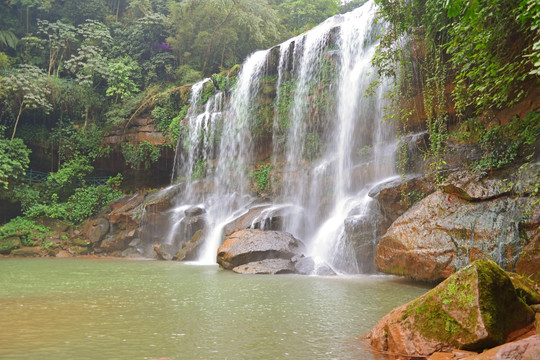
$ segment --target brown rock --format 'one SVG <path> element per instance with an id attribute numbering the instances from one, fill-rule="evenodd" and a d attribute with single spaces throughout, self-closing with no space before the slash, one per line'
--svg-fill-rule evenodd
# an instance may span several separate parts
<path id="1" fill-rule="evenodd" d="M 138 234 L 138 229 L 133 229 L 131 230 L 127 230 L 121 231 L 114 235 L 109 235 L 105 237 L 100 246 L 103 250 L 108 252 L 117 251 L 122 251 L 126 249 L 130 243 Z"/>
<path id="2" fill-rule="evenodd" d="M 406 202 L 402 200 L 402 187 L 405 187 L 405 193 L 409 194 L 413 193 L 418 196 L 426 196 L 434 192 L 435 188 L 431 181 L 428 181 L 423 175 L 417 174 L 406 175 L 405 179 L 398 177 L 389 180 L 376 185 L 369 191 L 368 195 L 379 202 L 382 212 L 391 223 L 404 213 L 417 199 L 408 198 Z"/>
<path id="3" fill-rule="evenodd" d="M 375 264 L 377 269 L 384 272 L 406 276 L 425 281 L 437 281 L 446 278 L 460 268 L 477 259 L 493 259 L 506 270 L 513 271 L 525 245 L 523 229 L 529 226 L 523 219 L 523 210 L 529 198 L 502 197 L 489 201 L 469 202 L 457 196 L 437 191 L 416 204 L 394 222 L 380 241 L 376 249 Z"/>
<path id="4" fill-rule="evenodd" d="M 233 220 L 229 223 L 225 225 L 224 230 L 224 235 L 223 235 L 225 239 L 234 233 L 241 230 L 249 228 L 253 222 L 255 220 L 259 217 L 263 211 L 270 208 L 270 205 L 261 205 L 250 208 L 246 213 L 241 215 Z"/>
<path id="5" fill-rule="evenodd" d="M 190 241 L 184 244 L 182 248 L 178 251 L 176 255 L 176 259 L 180 261 L 187 260 L 194 260 L 197 256 L 199 250 L 203 243 L 205 236 L 203 230 L 198 230 L 192 237 Z"/>
<path id="6" fill-rule="evenodd" d="M 525 276 L 529 276 L 536 281 L 540 283 L 540 233 L 537 233 L 533 240 L 523 248 L 523 252 L 516 264 L 516 272 Z"/>
<path id="7" fill-rule="evenodd" d="M 101 217 L 95 219 L 89 219 L 82 225 L 81 230 L 84 237 L 93 244 L 96 244 L 103 240 L 103 239 L 110 229 L 110 225 L 108 219 Z"/>
<path id="8" fill-rule="evenodd" d="M 369 334 L 370 343 L 379 351 L 415 357 L 424 357 L 437 352 L 450 352 L 454 348 L 469 350 L 480 350 L 502 344 L 512 331 L 526 326 L 531 323 L 533 314 L 531 309 L 518 298 L 511 281 L 504 271 L 492 261 L 479 260 L 464 268 L 421 297 L 392 311 L 382 319 Z"/>
<path id="9" fill-rule="evenodd" d="M 507 343 L 489 350 L 477 355 L 467 358 L 467 360 L 536 360 L 540 359 L 540 335 L 536 335 L 513 342 Z"/>
<path id="10" fill-rule="evenodd" d="M 18 249 L 14 249 L 11 253 L 12 256 L 21 257 L 39 257 L 45 255 L 42 249 L 37 247 L 23 247 Z"/>
<path id="11" fill-rule="evenodd" d="M 173 260 L 177 251 L 177 248 L 173 246 L 166 244 L 161 244 L 157 243 L 153 245 L 154 250 L 158 256 L 159 259 L 167 261 Z"/>
<path id="12" fill-rule="evenodd" d="M 72 257 L 72 254 L 65 250 L 59 250 L 55 257 L 60 258 L 67 258 Z"/>
<path id="13" fill-rule="evenodd" d="M 455 195 L 465 200 L 471 201 L 486 200 L 501 196 L 510 193 L 510 188 L 504 184 L 502 180 L 486 177 L 482 177 L 479 175 L 469 171 L 460 171 L 450 174 L 448 178 L 441 186 L 442 190 L 446 193 Z"/>
<path id="14" fill-rule="evenodd" d="M 266 231 L 255 229 L 246 229 L 234 233 L 222 244 L 218 250 L 217 259 L 218 264 L 225 269 L 232 269 L 241 265 L 269 259 L 280 259 L 291 260 L 293 256 L 301 256 L 300 248 L 302 244 L 289 233 L 274 231 Z"/>

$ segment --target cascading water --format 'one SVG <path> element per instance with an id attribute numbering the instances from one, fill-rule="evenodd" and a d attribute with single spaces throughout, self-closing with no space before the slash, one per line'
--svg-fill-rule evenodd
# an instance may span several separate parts
<path id="1" fill-rule="evenodd" d="M 191 105 L 187 123 L 188 129 L 179 142 L 175 177 L 186 177 L 186 190 L 177 205 L 198 204 L 206 209 L 208 226 L 199 260 L 203 263 L 215 263 L 216 251 L 223 238 L 223 229 L 232 219 L 247 212 L 254 201 L 251 190 L 250 178 L 246 170 L 255 160 L 258 121 L 261 116 L 261 85 L 266 77 L 274 76 L 275 91 L 271 121 L 272 165 L 281 178 L 275 184 L 273 205 L 261 212 L 255 221 L 261 228 L 274 213 L 288 207 L 296 209 L 285 217 L 281 228 L 308 244 L 310 254 L 321 263 L 327 263 L 338 272 L 355 273 L 359 270 L 354 249 L 344 230 L 344 220 L 349 217 L 367 217 L 371 207 L 371 199 L 366 195 L 371 185 L 394 174 L 395 145 L 390 124 L 382 122 L 384 83 L 373 96 L 366 96 L 367 89 L 377 78 L 370 62 L 375 50 L 377 30 L 374 20 L 376 8 L 372 0 L 363 6 L 349 13 L 331 18 L 308 32 L 269 50 L 256 52 L 247 59 L 230 94 L 216 93 L 202 107 L 201 94 L 208 79 L 193 86 Z M 194 191 L 205 180 L 209 189 L 205 191 Z M 206 179 L 198 179 L 203 172 Z"/>

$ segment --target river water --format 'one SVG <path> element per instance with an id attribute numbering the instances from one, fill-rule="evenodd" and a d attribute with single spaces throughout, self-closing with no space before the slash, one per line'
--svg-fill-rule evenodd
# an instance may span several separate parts
<path id="1" fill-rule="evenodd" d="M 388 276 L 321 277 L 292 275 L 267 276 L 257 275 L 244 276 L 221 270 L 216 266 L 198 266 L 175 262 L 136 261 L 93 259 L 6 259 L 0 260 L 0 359 L 150 359 L 163 357 L 178 359 L 377 359 L 365 347 L 361 338 L 390 310 L 424 293 L 428 288 Z"/>

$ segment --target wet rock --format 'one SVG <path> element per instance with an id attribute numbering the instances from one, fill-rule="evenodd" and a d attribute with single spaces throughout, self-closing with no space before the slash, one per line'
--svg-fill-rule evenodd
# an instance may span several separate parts
<path id="1" fill-rule="evenodd" d="M 301 256 L 301 243 L 289 233 L 274 231 L 264 231 L 256 229 L 247 229 L 233 233 L 218 250 L 217 261 L 219 265 L 225 269 L 232 269 L 238 266 L 254 262 L 270 259 L 281 259 L 290 260 L 295 256 Z"/>
<path id="2" fill-rule="evenodd" d="M 258 215 L 254 218 L 253 218 L 249 227 L 255 229 L 280 231 L 282 229 L 284 220 L 292 216 L 296 216 L 302 212 L 302 209 L 300 207 L 292 205 L 278 205 L 280 206 L 258 207 L 255 209 L 261 209 Z"/>
<path id="3" fill-rule="evenodd" d="M 530 276 L 534 281 L 540 282 L 540 233 L 538 233 L 529 244 L 524 247 L 521 255 L 516 264 L 516 273 L 522 274 L 526 276 Z"/>
<path id="4" fill-rule="evenodd" d="M 438 351 L 450 351 L 454 348 L 469 350 L 481 350 L 502 344 L 511 332 L 529 325 L 533 319 L 533 311 L 518 298 L 511 281 L 504 271 L 493 262 L 486 260 L 479 260 L 464 268 L 419 298 L 393 310 L 379 321 L 368 337 L 375 350 L 415 357 L 424 357 Z"/>
<path id="5" fill-rule="evenodd" d="M 267 274 L 271 275 L 280 274 L 295 273 L 295 267 L 292 261 L 285 259 L 266 259 L 260 261 L 252 262 L 235 267 L 232 270 L 237 273 L 244 274 Z"/>
<path id="6" fill-rule="evenodd" d="M 136 259 L 144 258 L 143 254 L 140 253 L 138 249 L 131 247 L 121 252 L 121 257 L 127 258 Z"/>
<path id="7" fill-rule="evenodd" d="M 115 234 L 107 235 L 102 242 L 100 247 L 105 251 L 109 252 L 116 251 L 122 251 L 126 249 L 133 239 L 138 236 L 138 229 L 133 229 L 131 230 L 127 230 L 121 231 Z"/>
<path id="8" fill-rule="evenodd" d="M 296 256 L 292 258 L 296 272 L 300 274 L 307 275 L 314 274 L 315 270 L 315 262 L 312 257 L 300 257 Z"/>
<path id="9" fill-rule="evenodd" d="M 195 206 L 194 206 L 185 210 L 184 213 L 186 217 L 194 217 L 200 215 L 201 215 L 206 212 L 203 208 Z"/>
<path id="10" fill-rule="evenodd" d="M 374 260 L 375 247 L 380 237 L 389 225 L 384 226 L 384 217 L 380 211 L 376 201 L 371 201 L 367 209 L 363 209 L 362 214 L 349 216 L 344 221 L 344 231 L 348 242 L 352 244 L 356 255 L 356 261 L 358 265 L 360 273 L 374 273 Z"/>
<path id="11" fill-rule="evenodd" d="M 39 257 L 44 255 L 44 253 L 42 249 L 38 247 L 20 247 L 22 248 L 15 249 L 11 251 L 11 255 L 17 257 Z"/>
<path id="12" fill-rule="evenodd" d="M 153 245 L 153 248 L 157 255 L 159 260 L 171 261 L 175 257 L 178 250 L 176 247 L 168 244 L 163 244 L 157 243 Z"/>
<path id="13" fill-rule="evenodd" d="M 325 263 L 321 264 L 317 264 L 313 273 L 314 275 L 325 276 L 334 276 L 338 274 L 327 264 Z"/>
<path id="14" fill-rule="evenodd" d="M 380 209 L 386 218 L 388 226 L 386 228 L 416 202 L 422 198 L 434 192 L 435 188 L 432 182 L 427 180 L 425 176 L 420 174 L 408 174 L 404 179 L 400 177 L 395 177 L 380 183 L 371 188 L 368 195 L 378 201 L 380 205 Z M 406 202 L 402 197 L 403 192 L 407 197 Z M 406 190 L 402 192 L 402 187 Z"/>
<path id="15" fill-rule="evenodd" d="M 185 215 L 180 224 L 179 236 L 175 236 L 175 244 L 179 246 L 187 241 L 191 240 L 197 231 L 204 230 L 207 224 L 206 215 L 204 209 L 196 207 L 193 207 L 184 211 Z"/>
<path id="16" fill-rule="evenodd" d="M 529 305 L 540 304 L 540 294 L 539 292 L 540 288 L 540 284 L 536 283 L 530 279 L 515 273 L 507 272 L 507 274 L 511 280 L 514 287 L 519 297 L 525 301 Z"/>
<path id="17" fill-rule="evenodd" d="M 189 242 L 185 243 L 182 247 L 176 254 L 176 259 L 180 261 L 187 260 L 193 260 L 197 258 L 199 250 L 203 243 L 205 235 L 203 230 L 198 230 L 192 237 Z"/>
<path id="18" fill-rule="evenodd" d="M 250 228 L 254 221 L 260 217 L 262 212 L 267 209 L 271 207 L 270 205 L 259 205 L 253 207 L 243 214 L 240 215 L 227 224 L 225 226 L 223 232 L 224 239 L 228 238 L 231 235 L 236 232 L 241 230 Z"/>
<path id="19" fill-rule="evenodd" d="M 506 185 L 504 181 L 494 178 L 484 177 L 469 171 L 459 171 L 450 174 L 447 180 L 441 185 L 441 189 L 446 193 L 455 195 L 465 200 L 471 201 L 486 200 L 501 196 L 510 193 L 510 187 Z"/>
<path id="20" fill-rule="evenodd" d="M 20 238 L 17 236 L 13 236 L 0 240 L 0 254 L 4 254 L 5 255 L 9 254 L 14 250 L 18 248 L 22 245 Z"/>
<path id="21" fill-rule="evenodd" d="M 486 351 L 480 354 L 465 358 L 468 360 L 535 360 L 540 359 L 540 335 L 535 335 L 530 337 L 516 341 L 508 343 L 502 345 Z"/>
<path id="22" fill-rule="evenodd" d="M 59 250 L 55 257 L 60 258 L 68 258 L 74 256 L 68 252 L 69 251 L 63 250 Z"/>
<path id="23" fill-rule="evenodd" d="M 457 196 L 437 191 L 416 204 L 394 222 L 380 241 L 376 248 L 375 265 L 378 270 L 388 273 L 406 276 L 425 281 L 438 281 L 446 278 L 456 271 L 474 260 L 486 258 L 494 260 L 506 270 L 513 271 L 530 234 L 526 229 L 531 227 L 530 220 L 523 219 L 523 212 L 530 200 L 529 198 L 502 197 L 489 201 L 469 202 Z"/>

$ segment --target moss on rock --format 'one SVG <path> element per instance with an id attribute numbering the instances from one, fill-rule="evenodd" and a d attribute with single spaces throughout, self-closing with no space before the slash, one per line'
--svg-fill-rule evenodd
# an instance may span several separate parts
<path id="1" fill-rule="evenodd" d="M 480 350 L 502 344 L 510 333 L 531 323 L 533 319 L 533 312 L 517 294 L 507 273 L 492 261 L 486 260 L 478 260 L 464 268 L 419 298 L 394 310 L 380 321 L 370 334 L 371 344 L 379 350 L 416 356 L 425 356 L 437 351 L 442 351 L 457 348 L 468 350 Z"/>

